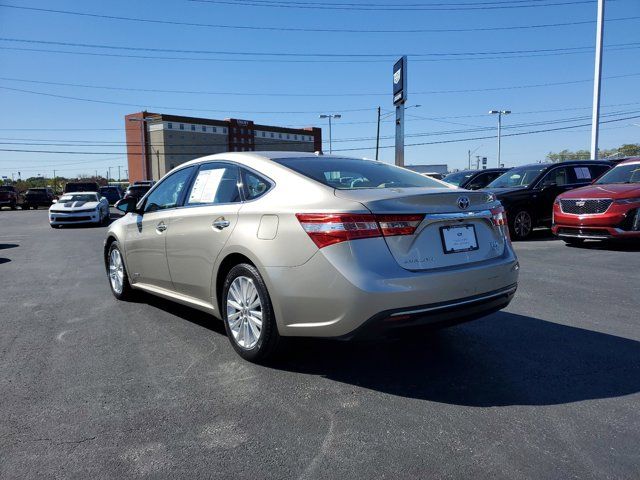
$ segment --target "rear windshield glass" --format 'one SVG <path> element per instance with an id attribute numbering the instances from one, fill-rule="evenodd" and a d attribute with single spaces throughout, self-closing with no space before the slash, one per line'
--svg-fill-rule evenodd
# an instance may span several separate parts
<path id="1" fill-rule="evenodd" d="M 59 199 L 59 203 L 70 202 L 94 202 L 98 200 L 95 194 L 75 194 L 71 195 L 64 195 Z"/>
<path id="2" fill-rule="evenodd" d="M 598 184 L 611 184 L 634 183 L 640 183 L 640 163 L 634 163 L 630 164 L 621 164 L 610 170 L 600 177 L 595 183 Z"/>
<path id="3" fill-rule="evenodd" d="M 342 158 L 291 158 L 273 159 L 278 163 L 325 185 L 342 190 L 382 188 L 403 188 L 416 187 L 447 188 L 446 186 L 430 178 L 423 175 L 378 161 Z"/>
<path id="4" fill-rule="evenodd" d="M 538 166 L 516 167 L 506 172 L 488 185 L 487 188 L 498 188 L 521 187 L 525 187 L 532 183 L 537 178 L 541 172 L 547 168 L 547 164 Z"/>
<path id="5" fill-rule="evenodd" d="M 46 193 L 46 189 L 34 188 L 27 190 L 26 194 L 42 194 Z"/>

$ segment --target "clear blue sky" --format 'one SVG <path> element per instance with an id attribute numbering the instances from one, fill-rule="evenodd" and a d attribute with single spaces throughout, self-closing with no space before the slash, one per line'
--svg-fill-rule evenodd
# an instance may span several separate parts
<path id="1" fill-rule="evenodd" d="M 343 141 L 348 139 L 375 137 L 376 106 L 391 112 L 391 71 L 395 55 L 533 50 L 594 46 L 595 23 L 557 27 L 467 32 L 393 33 L 300 32 L 229 29 L 146 23 L 5 8 L 0 9 L 0 86 L 49 94 L 147 106 L 150 111 L 218 118 L 246 118 L 266 124 L 323 127 L 325 142 L 329 135 L 317 113 L 343 113 L 334 130 L 334 149 L 361 148 L 348 154 L 373 158 L 375 141 Z M 138 1 L 0 0 L 1 4 L 180 22 L 317 29 L 463 29 L 591 21 L 596 18 L 596 2 L 544 7 L 432 11 L 378 11 L 284 8 L 170 0 Z M 0 89 L 0 148 L 113 152 L 109 155 L 82 155 L 0 152 L 0 176 L 21 170 L 23 178 L 39 173 L 50 175 L 54 167 L 63 175 L 104 173 L 108 166 L 125 166 L 123 116 L 141 108 L 66 99 Z M 494 126 L 497 119 L 486 114 L 489 109 L 502 108 L 515 112 L 504 120 L 504 125 L 552 121 L 590 115 L 592 85 L 589 81 L 567 85 L 464 93 L 410 93 L 408 103 L 423 106 L 406 112 L 423 118 L 408 117 L 406 134 L 434 134 L 407 138 L 406 144 L 492 135 L 487 131 L 448 135 L 437 132 Z M 523 58 L 409 57 L 409 92 L 434 92 L 529 85 L 591 79 L 593 75 L 593 48 L 576 54 L 531 56 Z M 549 150 L 589 148 L 589 127 L 572 130 L 503 138 L 503 161 L 509 166 L 541 160 Z M 605 50 L 603 76 L 640 74 L 640 19 L 607 22 L 605 29 L 605 45 L 626 44 Z M 406 163 L 448 163 L 451 169 L 466 167 L 468 149 L 488 157 L 490 166 L 495 164 L 496 140 L 486 139 L 406 148 Z M 218 61 L 209 59 L 256 59 L 250 56 L 89 48 L 9 41 L 5 39 L 30 40 L 178 50 L 319 54 L 389 54 L 385 57 L 314 57 L 310 59 L 341 60 L 333 63 L 280 62 L 276 60 L 306 60 L 310 57 L 261 57 L 264 61 Z M 603 80 L 602 105 L 629 104 L 602 108 L 604 113 L 631 112 L 617 117 L 640 115 L 640 75 Z M 600 144 L 602 149 L 640 141 L 640 118 L 603 125 Z M 640 0 L 607 0 L 606 19 L 640 17 Z M 394 4 L 476 3 L 482 0 L 333 0 L 329 3 Z M 181 93 L 126 91 L 30 83 L 24 80 L 136 89 L 177 90 Z M 33 50 L 103 53 L 121 55 L 188 57 L 199 60 L 156 59 L 58 53 Z M 184 91 L 303 94 L 296 97 L 193 94 Z M 584 123 L 591 120 L 538 125 L 503 131 L 509 133 Z M 381 136 L 393 136 L 393 122 L 384 122 Z M 381 159 L 393 162 L 393 148 L 381 149 Z M 524 0 L 519 3 L 544 4 L 553 0 Z M 392 145 L 394 140 L 382 138 L 381 145 Z M 531 113 L 526 112 L 560 109 L 572 110 Z M 242 112 L 309 112 L 305 113 L 246 113 Z M 57 146 L 38 143 L 75 144 Z"/>

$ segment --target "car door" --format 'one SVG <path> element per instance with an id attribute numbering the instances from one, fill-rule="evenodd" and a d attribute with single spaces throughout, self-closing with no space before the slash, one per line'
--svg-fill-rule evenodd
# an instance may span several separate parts
<path id="1" fill-rule="evenodd" d="M 236 165 L 224 162 L 209 162 L 200 166 L 185 198 L 184 207 L 173 213 L 167 236 L 167 260 L 171 277 L 175 291 L 207 303 L 212 302 L 212 277 L 214 264 L 218 256 L 237 224 L 241 200 L 239 170 Z"/>
<path id="2" fill-rule="evenodd" d="M 575 170 L 575 166 L 559 166 L 548 171 L 538 184 L 538 189 L 536 205 L 536 217 L 539 223 L 550 223 L 552 215 L 553 204 L 557 196 L 562 193 L 573 188 L 580 186 L 577 182 Z"/>
<path id="3" fill-rule="evenodd" d="M 173 289 L 166 256 L 166 233 L 169 228 L 171 214 L 181 205 L 195 167 L 191 166 L 180 169 L 164 179 L 149 194 L 143 201 L 140 214 L 133 213 L 134 218 L 126 226 L 126 258 L 129 276 L 133 283 L 140 283 L 166 289 Z"/>

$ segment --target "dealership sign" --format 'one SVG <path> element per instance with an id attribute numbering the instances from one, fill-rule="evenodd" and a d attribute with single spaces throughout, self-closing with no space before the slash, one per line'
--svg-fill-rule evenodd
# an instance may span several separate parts
<path id="1" fill-rule="evenodd" d="M 407 98 L 407 57 L 403 56 L 394 64 L 393 71 L 393 102 L 395 106 L 405 102 Z"/>

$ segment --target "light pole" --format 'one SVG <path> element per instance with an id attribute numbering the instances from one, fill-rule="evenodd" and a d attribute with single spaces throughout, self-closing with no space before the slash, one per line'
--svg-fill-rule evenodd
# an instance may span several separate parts
<path id="1" fill-rule="evenodd" d="M 498 132 L 497 137 L 498 141 L 497 162 L 497 167 L 500 168 L 501 166 L 501 119 L 502 115 L 507 115 L 512 112 L 509 110 L 489 110 L 489 114 L 498 114 Z"/>
<path id="2" fill-rule="evenodd" d="M 332 119 L 339 119 L 341 118 L 341 114 L 322 114 L 318 116 L 321 119 L 328 119 L 329 123 L 329 129 L 330 155 L 332 152 Z"/>
<path id="3" fill-rule="evenodd" d="M 604 33 L 604 16 L 605 0 L 598 0 L 597 13 L 596 41 L 595 58 L 594 85 L 593 97 L 592 116 L 591 149 L 591 158 L 597 161 L 598 157 L 599 118 L 600 114 L 601 75 L 602 71 L 603 33 Z"/>

